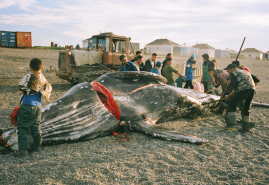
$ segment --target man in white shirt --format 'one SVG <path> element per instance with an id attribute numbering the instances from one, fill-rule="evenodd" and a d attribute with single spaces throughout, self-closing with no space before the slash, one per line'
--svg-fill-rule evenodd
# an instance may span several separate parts
<path id="1" fill-rule="evenodd" d="M 141 69 L 140 67 L 143 61 L 143 56 L 142 55 L 138 55 L 136 58 L 136 61 L 134 63 L 138 71 L 142 70 Z"/>

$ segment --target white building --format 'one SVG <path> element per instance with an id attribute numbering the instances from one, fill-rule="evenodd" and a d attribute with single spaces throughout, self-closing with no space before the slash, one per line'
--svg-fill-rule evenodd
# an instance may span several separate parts
<path id="1" fill-rule="evenodd" d="M 258 50 L 255 48 L 247 48 L 243 50 L 242 50 L 240 54 L 241 54 L 245 56 L 245 59 L 254 59 L 259 60 L 263 59 L 263 52 Z"/>
<path id="2" fill-rule="evenodd" d="M 215 48 L 212 47 L 207 44 L 197 44 L 191 47 L 195 48 L 199 48 L 200 50 L 200 56 L 202 56 L 204 54 L 208 54 L 210 58 L 214 58 L 215 56 Z"/>
<path id="3" fill-rule="evenodd" d="M 182 46 L 174 42 L 167 39 L 157 39 L 152 42 L 146 45 L 145 46 L 147 55 L 148 54 L 156 53 L 158 55 L 167 55 L 167 53 L 169 53 L 173 54 L 173 47 L 176 46 Z"/>
<path id="4" fill-rule="evenodd" d="M 87 49 L 88 47 L 88 43 L 90 38 L 87 39 L 83 40 L 82 41 L 82 48 Z"/>

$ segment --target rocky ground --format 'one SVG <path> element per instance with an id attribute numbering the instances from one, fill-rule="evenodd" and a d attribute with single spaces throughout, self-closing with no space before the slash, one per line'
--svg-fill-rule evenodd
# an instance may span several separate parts
<path id="1" fill-rule="evenodd" d="M 156 139 L 139 133 L 130 133 L 129 141 L 122 141 L 121 136 L 108 136 L 83 142 L 48 146 L 42 147 L 42 152 L 32 154 L 28 157 L 20 159 L 12 156 L 12 153 L 6 154 L 0 154 L 0 184 L 269 184 L 269 141 L 268 108 L 252 107 L 251 120 L 256 123 L 256 127 L 252 129 L 252 133 L 243 133 L 236 131 L 229 132 L 220 129 L 224 124 L 224 117 L 213 113 L 207 114 L 197 118 L 183 118 L 161 124 L 161 126 L 171 129 L 179 130 L 185 133 L 195 135 L 210 140 L 208 144 L 200 145 Z M 56 77 L 54 70 L 58 65 L 58 50 L 14 49 L 0 48 L 0 120 L 0 128 L 13 127 L 8 116 L 19 103 L 19 97 L 17 85 L 21 78 L 29 72 L 29 62 L 32 58 L 37 57 L 43 60 L 45 69 L 43 73 L 54 89 L 50 100 L 56 100 L 73 86 L 67 82 Z M 254 101 L 269 104 L 269 62 L 265 60 L 240 60 L 241 63 L 250 68 L 251 72 L 260 78 L 261 82 L 258 86 Z M 233 59 L 221 59 L 219 63 L 219 68 L 225 68 Z M 188 59 L 186 58 L 174 58 L 174 63 Z M 197 66 L 201 66 L 202 61 L 199 57 Z M 42 100 L 43 105 L 47 104 L 46 100 Z M 160 62 L 164 59 L 159 57 Z M 53 70 L 49 69 L 51 65 Z"/>

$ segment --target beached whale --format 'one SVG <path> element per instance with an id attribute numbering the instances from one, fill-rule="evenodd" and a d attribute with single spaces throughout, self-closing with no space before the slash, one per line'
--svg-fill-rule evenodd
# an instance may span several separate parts
<path id="1" fill-rule="evenodd" d="M 168 120 L 171 118 L 195 116 L 204 114 L 208 109 L 201 103 L 217 101 L 219 96 L 210 95 L 191 90 L 165 85 L 166 79 L 159 75 L 146 72 L 115 72 L 104 74 L 96 80 L 90 83 L 86 82 L 75 85 L 69 90 L 62 97 L 43 107 L 42 114 L 41 127 L 43 143 L 61 143 L 71 141 L 80 141 L 108 135 L 122 127 L 127 131 L 138 131 L 152 136 L 169 140 L 181 141 L 193 143 L 203 143 L 208 142 L 208 140 L 174 131 L 161 128 L 155 124 L 161 119 Z M 17 129 L 16 128 L 2 134 L 0 141 L 1 145 L 9 146 L 14 150 L 18 149 L 17 140 Z"/>

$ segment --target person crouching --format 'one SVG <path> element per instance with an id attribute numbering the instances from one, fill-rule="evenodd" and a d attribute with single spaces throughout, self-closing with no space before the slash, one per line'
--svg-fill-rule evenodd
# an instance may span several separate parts
<path id="1" fill-rule="evenodd" d="M 244 132 L 248 132 L 249 130 L 255 126 L 253 122 L 251 124 L 249 115 L 250 109 L 250 105 L 254 95 L 255 89 L 255 85 L 250 73 L 244 70 L 237 69 L 235 65 L 231 64 L 230 64 L 223 70 L 227 70 L 228 74 L 231 75 L 230 87 L 234 89 L 233 90 L 229 95 L 225 96 L 226 101 L 227 100 L 231 99 L 230 100 L 228 104 L 228 113 L 225 119 L 226 121 L 226 127 L 223 127 L 224 130 L 229 130 L 234 128 L 236 124 L 236 107 L 241 101 L 245 100 L 245 102 L 243 110 L 244 117 L 243 118 L 242 128 L 240 131 Z"/>

